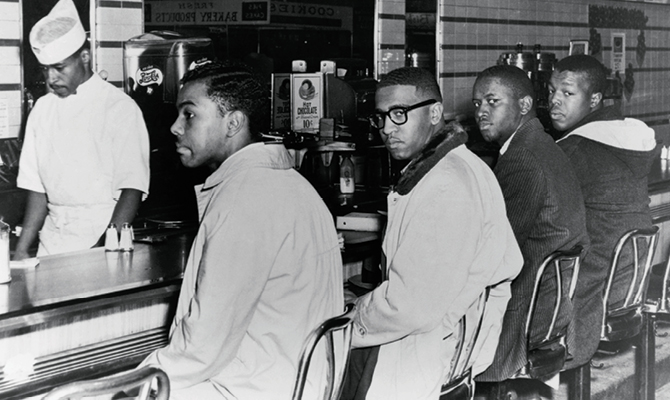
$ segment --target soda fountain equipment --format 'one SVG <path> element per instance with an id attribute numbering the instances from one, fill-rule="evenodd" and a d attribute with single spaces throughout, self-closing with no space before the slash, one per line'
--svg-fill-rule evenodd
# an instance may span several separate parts
<path id="1" fill-rule="evenodd" d="M 211 38 L 188 38 L 174 32 L 162 31 L 155 31 L 132 38 L 124 43 L 123 49 L 124 59 L 124 91 L 135 100 L 142 110 L 149 134 L 151 152 L 150 159 L 151 174 L 150 193 L 140 212 L 141 217 L 154 217 L 168 214 L 172 217 L 197 218 L 193 185 L 203 182 L 207 172 L 202 169 L 188 169 L 182 166 L 175 149 L 175 139 L 169 130 L 177 115 L 175 103 L 180 86 L 180 81 L 186 71 L 211 57 L 212 51 Z"/>

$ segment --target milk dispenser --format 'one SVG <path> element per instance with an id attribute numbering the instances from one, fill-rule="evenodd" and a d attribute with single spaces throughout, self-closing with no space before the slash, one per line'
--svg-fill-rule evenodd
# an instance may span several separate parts
<path id="1" fill-rule="evenodd" d="M 180 80 L 186 71 L 211 57 L 212 51 L 211 38 L 187 38 L 173 32 L 163 31 L 155 31 L 132 38 L 123 44 L 124 61 L 124 91 L 135 100 L 142 110 L 149 133 L 151 153 L 150 160 L 151 173 L 150 194 L 140 211 L 140 215 L 146 216 L 157 210 L 180 210 L 187 209 L 195 213 L 193 185 L 202 182 L 207 173 L 203 170 L 193 170 L 183 167 L 175 150 L 175 139 L 169 129 L 177 115 L 175 104 L 180 86 Z"/>

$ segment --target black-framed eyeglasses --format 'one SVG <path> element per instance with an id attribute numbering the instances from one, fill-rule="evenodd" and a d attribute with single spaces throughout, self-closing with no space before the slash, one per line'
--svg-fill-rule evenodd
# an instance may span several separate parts
<path id="1" fill-rule="evenodd" d="M 435 99 L 430 99 L 408 106 L 402 106 L 394 107 L 385 112 L 378 111 L 372 114 L 368 118 L 371 126 L 377 129 L 382 129 L 384 126 L 387 115 L 395 125 L 402 125 L 406 123 L 408 119 L 407 114 L 409 111 L 439 102 Z"/>

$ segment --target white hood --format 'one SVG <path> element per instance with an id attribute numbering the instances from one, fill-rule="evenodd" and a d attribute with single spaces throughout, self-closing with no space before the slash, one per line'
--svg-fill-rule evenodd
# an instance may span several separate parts
<path id="1" fill-rule="evenodd" d="M 570 136 L 575 135 L 579 136 L 617 148 L 636 151 L 649 151 L 654 149 L 656 145 L 655 134 L 654 130 L 650 128 L 643 122 L 639 120 L 631 118 L 625 118 L 624 120 L 608 121 L 597 121 L 588 123 L 576 129 L 557 141 L 559 142 Z"/>

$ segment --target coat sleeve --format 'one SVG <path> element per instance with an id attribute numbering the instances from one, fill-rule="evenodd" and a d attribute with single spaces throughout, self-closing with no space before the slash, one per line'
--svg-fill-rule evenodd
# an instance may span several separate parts
<path id="1" fill-rule="evenodd" d="M 206 230 L 206 238 L 198 268 L 195 293 L 187 306 L 189 311 L 180 319 L 175 320 L 168 346 L 151 354 L 141 365 L 156 365 L 165 370 L 170 379 L 172 387 L 176 389 L 185 388 L 209 379 L 217 374 L 235 359 L 273 265 L 273 259 L 285 238 L 275 237 L 272 241 L 259 228 L 267 214 L 257 208 L 248 206 L 232 206 L 225 210 L 209 216 L 201 228 Z M 201 245 L 195 241 L 193 247 Z"/>
<path id="2" fill-rule="evenodd" d="M 403 224 L 400 229 L 393 228 L 391 238 L 387 229 L 386 240 L 398 240 L 395 254 L 388 254 L 388 279 L 371 292 L 357 299 L 359 311 L 355 319 L 353 347 L 365 347 L 388 343 L 412 334 L 418 334 L 432 331 L 441 323 L 449 325 L 448 330 L 452 330 L 458 321 L 487 285 L 491 274 L 484 265 L 473 265 L 484 233 L 482 217 L 472 202 L 481 202 L 481 198 L 472 194 L 473 187 L 468 180 L 458 178 L 446 180 L 443 175 L 424 185 L 421 193 L 412 194 L 411 203 L 402 214 L 401 221 L 388 222 Z"/>
<path id="3" fill-rule="evenodd" d="M 508 218 L 519 246 L 523 249 L 525 243 L 532 228 L 536 223 L 542 209 L 544 200 L 547 192 L 546 179 L 534 156 L 527 151 L 522 149 L 512 152 L 511 148 L 500 160 L 494 171 L 502 190 L 505 202 Z"/>

